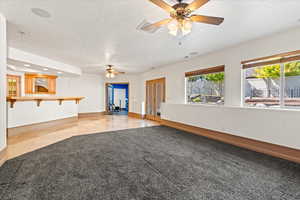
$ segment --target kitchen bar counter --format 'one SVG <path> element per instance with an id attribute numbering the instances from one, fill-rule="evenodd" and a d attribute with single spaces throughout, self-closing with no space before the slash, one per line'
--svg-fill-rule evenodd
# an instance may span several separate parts
<path id="1" fill-rule="evenodd" d="M 15 103 L 15 102 L 20 101 L 35 101 L 37 102 L 37 106 L 40 106 L 40 103 L 43 101 L 58 101 L 59 103 L 59 105 L 61 105 L 63 101 L 75 101 L 77 105 L 81 99 L 82 100 L 85 97 L 61 97 L 43 96 L 25 96 L 21 97 L 7 97 L 7 102 L 11 103 L 10 104 L 10 108 L 13 108 Z"/>
<path id="2" fill-rule="evenodd" d="M 40 123 L 47 122 L 69 118 L 78 117 L 78 112 L 79 102 L 85 97 L 65 97 L 43 96 L 27 96 L 25 97 L 8 97 L 7 100 L 8 104 L 7 105 L 7 127 L 10 128 L 20 127 Z"/>

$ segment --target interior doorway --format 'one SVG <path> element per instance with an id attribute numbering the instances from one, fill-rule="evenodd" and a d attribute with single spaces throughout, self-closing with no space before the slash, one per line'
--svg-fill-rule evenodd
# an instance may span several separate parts
<path id="1" fill-rule="evenodd" d="M 161 117 L 161 103 L 166 101 L 165 100 L 166 95 L 165 92 L 165 78 L 159 78 L 161 79 L 150 80 L 146 81 L 146 119 L 154 120 L 156 121 L 160 121 Z"/>
<path id="2" fill-rule="evenodd" d="M 106 114 L 115 115 L 128 115 L 129 107 L 129 83 L 106 83 Z"/>

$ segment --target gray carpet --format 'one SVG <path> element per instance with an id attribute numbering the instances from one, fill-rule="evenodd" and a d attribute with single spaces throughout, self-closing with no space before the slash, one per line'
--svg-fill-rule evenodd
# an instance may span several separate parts
<path id="1" fill-rule="evenodd" d="M 300 165 L 211 140 L 171 128 L 161 126 L 126 130 L 74 137 L 8 161 L 0 169 L 0 199 L 27 200 L 92 200 L 96 199 L 107 200 L 203 200 L 293 200 L 300 199 Z"/>

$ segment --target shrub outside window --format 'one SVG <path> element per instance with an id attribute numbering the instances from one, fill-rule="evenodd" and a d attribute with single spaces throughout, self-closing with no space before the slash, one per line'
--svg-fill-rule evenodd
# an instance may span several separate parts
<path id="1" fill-rule="evenodd" d="M 203 70 L 200 70 L 192 72 L 186 73 L 186 98 L 188 103 L 203 103 L 220 104 L 224 104 L 224 66 L 219 66 L 218 69 L 216 67 Z"/>
<path id="2" fill-rule="evenodd" d="M 281 69 L 280 63 L 276 65 L 264 66 L 259 67 L 249 68 L 245 70 L 245 103 L 247 106 L 262 107 L 280 107 L 280 95 L 279 97 L 281 84 L 280 77 L 280 67 Z"/>
<path id="3" fill-rule="evenodd" d="M 290 57 L 281 58 L 269 61 L 265 61 L 257 64 L 244 65 L 244 103 L 246 106 L 257 107 L 265 107 L 280 108 L 285 107 L 296 108 L 300 108 L 300 56 L 294 56 Z"/>
<path id="4" fill-rule="evenodd" d="M 284 106 L 296 108 L 296 107 L 300 108 L 300 61 L 296 61 L 292 62 L 289 62 L 284 64 Z"/>

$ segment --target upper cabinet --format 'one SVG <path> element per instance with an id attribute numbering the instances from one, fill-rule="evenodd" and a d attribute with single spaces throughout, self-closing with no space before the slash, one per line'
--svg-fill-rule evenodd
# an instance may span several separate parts
<path id="1" fill-rule="evenodd" d="M 20 76 L 12 75 L 7 75 L 7 96 L 10 97 L 16 97 L 20 96 L 21 86 L 21 78 Z"/>
<path id="2" fill-rule="evenodd" d="M 56 94 L 56 80 L 57 76 L 52 75 L 36 74 L 25 74 L 25 94 Z"/>

